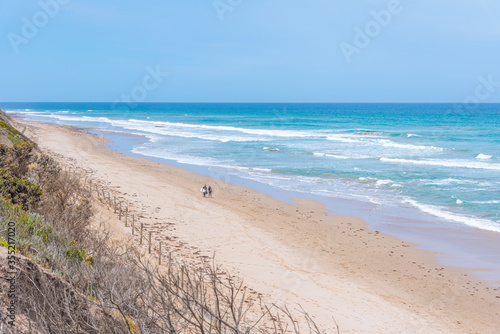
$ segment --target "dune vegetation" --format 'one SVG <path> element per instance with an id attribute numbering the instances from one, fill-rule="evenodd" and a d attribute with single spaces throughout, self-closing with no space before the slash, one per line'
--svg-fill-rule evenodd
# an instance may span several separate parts
<path id="1" fill-rule="evenodd" d="M 2 113 L 0 117 L 0 220 L 0 271 L 4 278 L 0 283 L 3 297 L 9 288 L 7 259 L 8 235 L 9 227 L 15 226 L 15 245 L 10 248 L 15 254 L 16 279 L 15 284 L 15 327 L 11 325 L 8 312 L 0 312 L 0 332 L 5 333 L 321 333 L 310 316 L 301 311 L 297 320 L 287 306 L 268 304 L 248 293 L 242 281 L 220 269 L 214 262 L 187 263 L 173 262 L 168 266 L 160 266 L 141 254 L 140 249 L 130 243 L 114 241 L 107 231 L 91 226 L 96 200 L 83 185 L 79 177 L 67 172 L 51 157 L 40 152 L 34 143 L 9 124 L 8 116 Z M 2 309 L 6 310 L 11 302 L 9 298 L 2 298 Z"/>

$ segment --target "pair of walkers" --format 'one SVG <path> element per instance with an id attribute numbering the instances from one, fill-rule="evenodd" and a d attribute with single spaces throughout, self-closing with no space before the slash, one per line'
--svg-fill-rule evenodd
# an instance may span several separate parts
<path id="1" fill-rule="evenodd" d="M 213 197 L 212 194 L 212 190 L 211 186 L 208 186 L 208 188 L 205 184 L 200 190 L 202 193 L 204 198 L 205 197 L 208 195 L 209 197 Z"/>

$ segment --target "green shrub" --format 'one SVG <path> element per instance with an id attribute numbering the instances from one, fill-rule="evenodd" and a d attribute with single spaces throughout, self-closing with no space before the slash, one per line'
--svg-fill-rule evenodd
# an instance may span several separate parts
<path id="1" fill-rule="evenodd" d="M 9 243 L 6 241 L 5 241 L 3 237 L 0 237 L 0 245 L 10 249 L 9 247 L 10 247 Z M 13 249 L 17 254 L 18 252 L 18 251 L 14 246 Z"/>
<path id="2" fill-rule="evenodd" d="M 4 230 L 7 231 L 7 224 L 14 221 L 16 233 L 16 242 L 22 245 L 24 240 L 32 240 L 29 242 L 34 242 L 35 237 L 41 244 L 47 244 L 54 241 L 61 242 L 61 238 L 53 231 L 53 229 L 44 222 L 43 217 L 37 214 L 30 213 L 22 209 L 20 205 L 13 204 L 9 199 L 1 198 L 0 201 L 0 216 L 3 220 Z M 38 244 L 34 247 L 41 248 Z M 29 251 L 29 249 L 25 249 L 25 251 Z"/>
<path id="3" fill-rule="evenodd" d="M 27 176 L 29 169 L 30 164 L 35 161 L 35 156 L 33 154 L 33 144 L 27 142 L 20 144 L 14 144 L 12 148 L 0 142 L 0 168 L 7 170 L 7 172 L 15 177 L 20 178 Z"/>
<path id="4" fill-rule="evenodd" d="M 75 241 L 71 241 L 68 246 L 68 248 L 66 252 L 66 258 L 73 263 L 78 262 L 85 262 L 87 261 L 87 257 L 86 253 L 84 249 L 77 246 Z"/>
<path id="5" fill-rule="evenodd" d="M 42 189 L 38 186 L 27 180 L 23 179 L 10 175 L 6 169 L 0 169 L 0 194 L 4 197 L 11 200 L 13 204 L 20 204 L 23 208 L 28 209 L 33 208 L 40 200 L 42 193 Z"/>

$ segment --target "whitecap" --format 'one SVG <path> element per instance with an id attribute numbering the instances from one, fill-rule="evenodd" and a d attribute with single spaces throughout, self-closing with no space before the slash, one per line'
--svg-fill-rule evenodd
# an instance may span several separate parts
<path id="1" fill-rule="evenodd" d="M 425 179 L 419 180 L 422 182 L 429 185 L 443 185 L 462 184 L 474 184 L 478 183 L 470 180 L 463 180 L 452 178 L 445 178 L 447 179 L 429 180 Z"/>
<path id="2" fill-rule="evenodd" d="M 393 182 L 392 180 L 382 180 L 384 179 L 376 181 L 376 186 L 380 186 L 389 184 Z"/>
<path id="3" fill-rule="evenodd" d="M 317 135 L 311 132 L 288 130 L 259 129 L 242 128 L 230 126 L 217 126 L 200 124 L 178 123 L 158 121 L 147 121 L 132 119 L 130 119 L 129 122 L 142 123 L 158 124 L 173 127 L 183 128 L 202 129 L 212 130 L 227 131 L 234 131 L 249 134 L 262 136 L 283 137 L 318 137 Z"/>
<path id="4" fill-rule="evenodd" d="M 368 140 L 364 140 L 356 139 L 351 136 L 342 135 L 338 134 L 331 134 L 326 136 L 326 139 L 332 141 L 337 141 L 347 143 L 356 143 L 369 142 Z"/>
<path id="5" fill-rule="evenodd" d="M 326 157 L 330 157 L 333 158 L 346 160 L 347 159 L 352 159 L 353 157 L 344 156 L 340 155 L 329 154 L 325 154 Z"/>
<path id="6" fill-rule="evenodd" d="M 386 139 L 380 139 L 368 138 L 365 136 L 361 136 L 338 134 L 330 134 L 326 136 L 326 140 L 335 141 L 346 143 L 361 143 L 367 145 L 372 145 L 385 147 L 398 148 L 424 151 L 422 150 L 443 151 L 446 149 L 440 147 L 420 145 L 408 144 L 397 143 L 393 141 Z"/>
<path id="7" fill-rule="evenodd" d="M 365 159 L 370 157 L 364 156 L 348 156 L 332 154 L 319 152 L 313 152 L 313 155 L 317 156 L 321 156 L 333 158 L 346 160 L 347 159 Z"/>
<path id="8" fill-rule="evenodd" d="M 383 162 L 397 163 L 410 164 L 425 165 L 434 166 L 449 167 L 468 168 L 479 169 L 496 170 L 500 170 L 500 164 L 493 164 L 476 162 L 472 161 L 462 160 L 441 160 L 433 159 L 419 160 L 415 160 L 395 158 L 389 158 L 383 157 L 379 160 Z"/>
<path id="9" fill-rule="evenodd" d="M 393 142 L 389 140 L 384 139 L 380 139 L 379 142 L 382 143 L 382 146 L 387 147 L 401 148 L 405 149 L 420 150 L 434 150 L 441 151 L 446 150 L 443 148 L 432 146 L 415 145 L 411 144 L 401 144 Z"/>
<path id="10" fill-rule="evenodd" d="M 422 211 L 426 213 L 452 222 L 465 224 L 465 225 L 477 228 L 496 232 L 500 232 L 500 226 L 497 222 L 487 219 L 458 214 L 450 212 L 441 207 L 437 206 L 424 204 L 416 201 L 410 198 L 406 198 L 403 202 L 408 203 Z"/>
<path id="11" fill-rule="evenodd" d="M 250 169 L 253 169 L 251 170 L 266 172 L 271 172 L 272 170 L 273 169 L 264 168 L 260 168 L 254 167 Z"/>
<path id="12" fill-rule="evenodd" d="M 486 201 L 470 201 L 470 203 L 477 204 L 500 204 L 500 200 L 490 200 Z"/>
<path id="13" fill-rule="evenodd" d="M 480 159 L 484 160 L 492 158 L 492 157 L 493 156 L 487 155 L 481 153 L 477 155 L 476 158 L 476 159 Z"/>

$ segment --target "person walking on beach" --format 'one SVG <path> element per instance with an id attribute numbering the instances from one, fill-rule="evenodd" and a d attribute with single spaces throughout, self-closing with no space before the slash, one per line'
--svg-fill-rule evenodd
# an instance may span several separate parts
<path id="1" fill-rule="evenodd" d="M 207 191 L 207 187 L 205 184 L 201 189 L 201 191 L 203 195 L 203 197 L 206 197 Z"/>
<path id="2" fill-rule="evenodd" d="M 213 198 L 212 193 L 212 189 L 210 185 L 208 188 L 208 191 L 209 197 Z"/>

